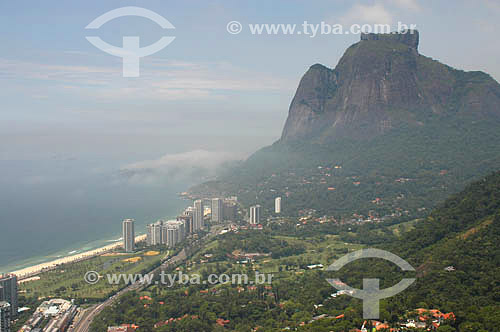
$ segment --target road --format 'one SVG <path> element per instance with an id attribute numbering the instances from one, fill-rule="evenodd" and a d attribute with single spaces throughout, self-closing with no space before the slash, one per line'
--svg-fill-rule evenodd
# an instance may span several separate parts
<path id="1" fill-rule="evenodd" d="M 69 329 L 68 332 L 88 332 L 91 323 L 94 318 L 107 307 L 111 305 L 118 297 L 130 291 L 139 289 L 143 285 L 137 284 L 132 285 L 128 286 L 115 294 L 102 303 L 89 308 L 82 314 L 80 319 L 74 325 L 73 329 Z"/>
<path id="2" fill-rule="evenodd" d="M 107 307 L 113 304 L 115 300 L 124 294 L 131 291 L 138 290 L 146 285 L 139 283 L 135 283 L 124 288 L 100 304 L 92 306 L 80 315 L 81 317 L 73 324 L 73 328 L 69 328 L 68 332 L 88 332 L 93 319 Z M 164 269 L 170 265 L 174 265 L 183 261 L 201 246 L 203 240 L 195 240 L 189 247 L 185 248 L 175 256 L 165 261 L 158 267 L 148 274 L 157 274 L 162 269 Z M 205 236 L 206 239 L 213 237 L 220 231 L 220 227 L 213 226 L 210 233 Z"/>

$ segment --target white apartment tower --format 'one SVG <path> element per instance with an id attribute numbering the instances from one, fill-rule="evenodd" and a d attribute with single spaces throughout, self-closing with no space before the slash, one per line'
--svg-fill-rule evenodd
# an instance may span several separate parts
<path id="1" fill-rule="evenodd" d="M 134 219 L 124 219 L 123 222 L 122 226 L 123 232 L 123 247 L 126 253 L 127 252 L 133 252 L 135 249 L 135 242 Z"/>
<path id="2" fill-rule="evenodd" d="M 277 214 L 281 213 L 281 197 L 276 197 L 275 200 L 275 213 Z"/>
<path id="3" fill-rule="evenodd" d="M 153 245 L 154 240 L 154 224 L 148 224 L 146 227 L 146 242 L 147 246 L 149 246 Z"/>
<path id="4" fill-rule="evenodd" d="M 147 225 L 147 239 L 146 241 L 148 246 L 154 246 L 164 244 L 163 225 L 163 220 L 159 220 L 155 223 L 154 223 Z"/>
<path id="5" fill-rule="evenodd" d="M 249 223 L 253 225 L 261 223 L 260 222 L 260 205 L 250 206 L 250 216 Z"/>
<path id="6" fill-rule="evenodd" d="M 158 245 L 162 244 L 162 230 L 163 222 L 161 221 L 157 221 L 157 222 L 153 224 L 153 245 Z"/>
<path id="7" fill-rule="evenodd" d="M 164 226 L 166 229 L 166 245 L 169 247 L 173 247 L 180 242 L 184 240 L 185 236 L 185 227 L 184 229 L 185 224 L 184 221 L 178 220 L 170 220 L 165 223 Z"/>
<path id="8" fill-rule="evenodd" d="M 203 200 L 195 200 L 194 203 L 193 220 L 194 228 L 194 232 L 198 231 L 200 229 L 204 226 L 204 220 L 203 222 L 204 215 L 204 211 Z"/>

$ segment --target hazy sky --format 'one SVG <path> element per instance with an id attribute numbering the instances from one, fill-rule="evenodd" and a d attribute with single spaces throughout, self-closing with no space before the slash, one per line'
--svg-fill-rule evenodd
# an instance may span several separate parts
<path id="1" fill-rule="evenodd" d="M 159 159 L 166 154 L 187 152 L 195 150 L 222 151 L 245 155 L 261 146 L 272 143 L 280 135 L 294 91 L 302 74 L 316 62 L 333 68 L 347 46 L 359 40 L 359 35 L 318 35 L 314 38 L 304 35 L 251 35 L 247 25 L 253 23 L 287 23 L 300 25 L 305 21 L 312 23 L 395 23 L 399 21 L 416 25 L 421 35 L 420 52 L 457 68 L 486 71 L 498 80 L 500 76 L 500 44 L 497 39 L 500 4 L 497 0 L 444 1 L 396 0 L 364 1 L 342 0 L 314 1 L 87 1 L 1 1 L 0 6 L 0 43 L 2 50 L 0 57 L 0 160 L 59 158 L 90 158 L 103 157 L 130 162 Z M 89 43 L 84 36 L 97 34 L 109 44 L 120 46 L 124 35 L 139 35 L 142 46 L 153 43 L 166 34 L 177 37 L 169 46 L 154 55 L 141 59 L 141 76 L 137 78 L 122 78 L 121 58 L 106 54 Z M 110 10 L 124 6 L 138 6 L 153 10 L 170 21 L 177 29 L 164 31 L 155 23 L 144 18 L 124 17 L 108 22 L 96 32 L 83 29 L 93 19 Z M 244 30 L 235 36 L 226 31 L 227 22 L 234 20 L 241 22 Z"/>

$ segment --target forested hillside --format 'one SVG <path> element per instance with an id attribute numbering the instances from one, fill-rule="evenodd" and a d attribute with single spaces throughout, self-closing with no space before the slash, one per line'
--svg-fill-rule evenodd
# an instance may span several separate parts
<path id="1" fill-rule="evenodd" d="M 288 231 L 287 236 L 280 235 L 280 227 L 266 228 L 262 231 L 247 231 L 225 233 L 180 268 L 186 273 L 199 273 L 204 276 L 213 273 L 271 273 L 275 276 L 271 284 L 254 286 L 242 285 L 180 285 L 170 288 L 154 285 L 142 292 L 129 294 L 113 307 L 104 311 L 93 323 L 92 331 L 102 331 L 106 326 L 124 323 L 134 323 L 140 325 L 136 332 L 153 331 L 282 331 L 286 328 L 296 331 L 337 332 L 359 328 L 363 322 L 361 301 L 345 295 L 331 297 L 337 291 L 326 282 L 326 278 L 337 277 L 351 286 L 361 288 L 363 278 L 374 277 L 381 279 L 381 289 L 393 285 L 406 276 L 416 277 L 416 282 L 400 294 L 381 301 L 380 321 L 393 328 L 399 327 L 409 319 L 417 319 L 416 308 L 437 309 L 451 317 L 441 322 L 438 331 L 483 332 L 498 331 L 500 316 L 500 246 L 500 171 L 468 186 L 464 191 L 451 197 L 432 212 L 428 218 L 412 223 L 412 230 L 390 235 L 386 230 L 395 230 L 394 226 L 382 224 L 377 229 L 365 224 L 350 228 L 348 236 L 343 233 L 349 229 L 325 233 L 315 225 L 296 225 L 300 230 L 295 233 Z M 397 254 L 416 268 L 416 272 L 402 272 L 394 265 L 379 259 L 363 259 L 350 264 L 337 273 L 307 268 L 308 264 L 329 264 L 351 251 L 364 247 L 374 246 Z M 239 263 L 246 252 L 260 253 L 253 262 Z M 428 327 L 432 325 L 431 317 L 424 320 Z M 151 300 L 140 299 L 141 295 L 151 296 Z M 379 233 L 379 241 L 372 240 Z M 351 238 L 355 243 L 344 242 Z"/>

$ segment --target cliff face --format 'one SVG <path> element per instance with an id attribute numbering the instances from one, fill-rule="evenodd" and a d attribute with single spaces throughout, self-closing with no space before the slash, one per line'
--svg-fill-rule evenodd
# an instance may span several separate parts
<path id="1" fill-rule="evenodd" d="M 465 72 L 454 69 L 419 54 L 418 49 L 419 36 L 417 31 L 412 31 L 405 34 L 389 34 L 385 35 L 369 34 L 361 35 L 361 41 L 348 48 L 334 70 L 318 64 L 312 66 L 302 78 L 291 104 L 281 140 L 286 141 L 308 138 L 323 142 L 342 137 L 361 139 L 370 138 L 390 130 L 404 123 L 419 126 L 424 125 L 436 116 L 461 115 L 471 115 L 479 117 L 490 116 L 499 118 L 500 110 L 500 85 L 486 74 L 479 72 Z"/>

